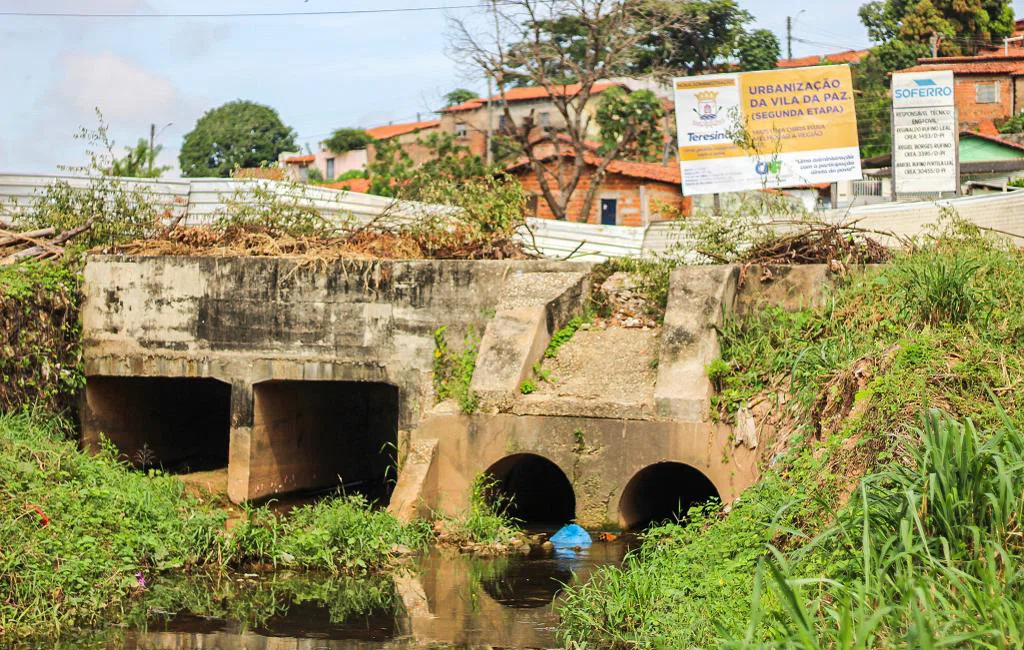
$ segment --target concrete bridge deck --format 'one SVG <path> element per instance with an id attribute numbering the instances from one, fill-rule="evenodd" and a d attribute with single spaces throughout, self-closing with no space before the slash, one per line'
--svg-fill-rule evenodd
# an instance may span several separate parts
<path id="1" fill-rule="evenodd" d="M 583 309 L 591 289 L 591 265 L 543 261 L 345 261 L 315 265 L 285 258 L 139 257 L 93 255 L 86 265 L 83 323 L 87 382 L 82 416 L 84 444 L 95 445 L 105 435 L 133 462 L 185 470 L 227 467 L 229 497 L 236 502 L 344 483 L 390 498 L 392 510 L 403 517 L 462 509 L 473 477 L 488 470 L 514 498 L 521 517 L 558 523 L 574 518 L 587 526 L 636 526 L 688 503 L 716 495 L 729 501 L 757 477 L 757 450 L 734 444 L 731 428 L 708 420 L 710 386 L 703 368 L 718 355 L 716 327 L 730 310 L 813 301 L 828 280 L 820 266 L 778 271 L 772 283 L 760 283 L 760 274 L 738 291 L 737 267 L 681 268 L 672 273 L 668 311 L 656 344 L 657 368 L 650 396 L 640 405 L 554 394 L 524 401 L 518 388 L 540 358 L 552 334 Z M 465 416 L 446 403 L 435 405 L 432 377 L 435 331 L 444 325 L 451 341 L 460 341 L 470 329 L 483 334 L 471 387 L 482 402 L 479 412 Z"/>

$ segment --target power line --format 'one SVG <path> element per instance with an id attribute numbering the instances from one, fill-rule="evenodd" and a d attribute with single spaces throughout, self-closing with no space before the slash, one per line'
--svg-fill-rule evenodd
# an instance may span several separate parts
<path id="1" fill-rule="evenodd" d="M 317 16 L 384 14 L 482 8 L 481 4 L 462 4 L 458 5 L 415 7 L 407 7 L 337 10 L 297 11 L 255 13 L 248 12 L 228 13 L 184 13 L 162 14 L 108 13 L 60 12 L 0 11 L 0 16 L 63 18 L 112 18 L 143 19 L 158 18 L 249 18 L 272 17 Z M 504 5 L 514 4 L 507 0 L 498 0 L 493 4 Z"/>

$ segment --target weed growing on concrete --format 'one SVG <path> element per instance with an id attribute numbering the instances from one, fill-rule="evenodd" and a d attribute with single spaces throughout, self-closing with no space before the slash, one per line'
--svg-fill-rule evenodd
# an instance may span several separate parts
<path id="1" fill-rule="evenodd" d="M 456 352 L 449 346 L 446 335 L 447 326 L 443 326 L 434 332 L 434 340 L 435 346 L 433 366 L 433 382 L 436 398 L 438 402 L 454 398 L 458 403 L 462 412 L 468 414 L 474 413 L 479 408 L 479 399 L 471 389 L 471 383 L 479 347 L 479 338 L 474 328 L 470 327 L 465 335 L 461 352 Z"/>
<path id="2" fill-rule="evenodd" d="M 557 356 L 558 350 L 570 340 L 582 326 L 592 323 L 593 319 L 593 314 L 588 311 L 580 315 L 573 317 L 567 324 L 552 335 L 544 354 L 545 358 L 553 358 Z"/>
<path id="3" fill-rule="evenodd" d="M 536 381 L 532 378 L 527 378 L 520 383 L 519 388 L 521 394 L 526 395 L 534 393 L 537 389 L 537 385 Z"/>
<path id="4" fill-rule="evenodd" d="M 507 514 L 511 504 L 509 499 L 500 493 L 497 480 L 486 474 L 479 474 L 474 479 L 470 487 L 469 506 L 460 516 L 441 518 L 441 541 L 459 546 L 509 544 L 515 542 L 522 532 L 516 520 Z"/>

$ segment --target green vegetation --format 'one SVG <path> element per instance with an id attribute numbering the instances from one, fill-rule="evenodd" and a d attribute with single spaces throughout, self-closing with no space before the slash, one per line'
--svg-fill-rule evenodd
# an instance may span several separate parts
<path id="1" fill-rule="evenodd" d="M 520 383 L 519 388 L 521 394 L 526 395 L 534 393 L 537 389 L 537 383 L 535 379 L 531 378 L 527 378 Z"/>
<path id="2" fill-rule="evenodd" d="M 728 421 L 741 406 L 768 408 L 784 449 L 762 469 L 762 480 L 723 512 L 711 505 L 690 513 L 689 526 L 654 529 L 622 569 L 602 569 L 589 584 L 570 588 L 562 612 L 564 641 L 636 647 L 832 648 L 937 647 L 943 642 L 1013 648 L 1020 644 L 1017 618 L 1024 607 L 1017 563 L 1020 551 L 1019 510 L 1024 507 L 1020 384 L 1024 379 L 1024 271 L 1020 254 L 957 224 L 935 241 L 870 272 L 854 274 L 821 308 L 790 313 L 770 309 L 724 324 L 721 357 L 707 371 L 717 390 L 715 412 Z"/>
<path id="3" fill-rule="evenodd" d="M 463 413 L 469 414 L 475 412 L 479 405 L 479 400 L 470 387 L 479 347 L 479 338 L 474 328 L 470 327 L 464 338 L 461 352 L 454 351 L 449 345 L 446 335 L 447 327 L 443 326 L 434 332 L 435 346 L 433 368 L 433 382 L 436 400 L 440 402 L 446 399 L 455 399 Z"/>
<path id="4" fill-rule="evenodd" d="M 276 162 L 280 153 L 296 150 L 295 133 L 282 122 L 276 110 L 268 106 L 249 101 L 238 100 L 227 103 L 208 111 L 198 119 L 193 130 L 185 134 L 179 157 L 181 172 L 186 177 L 214 176 L 228 178 L 235 168 L 257 167 Z"/>
<path id="5" fill-rule="evenodd" d="M 595 117 L 596 122 L 600 129 L 602 154 L 615 151 L 624 139 L 627 143 L 617 151 L 617 157 L 635 159 L 645 161 L 661 161 L 664 136 L 661 130 L 661 123 L 665 113 L 658 98 L 651 90 L 641 90 L 627 92 L 618 86 L 606 90 L 601 94 Z"/>
<path id="6" fill-rule="evenodd" d="M 547 359 L 556 357 L 560 348 L 572 338 L 579 329 L 585 325 L 592 323 L 594 317 L 589 311 L 574 317 L 563 327 L 553 334 L 545 351 L 544 355 Z"/>
<path id="7" fill-rule="evenodd" d="M 76 396 L 84 384 L 79 316 L 81 276 L 77 267 L 54 262 L 26 262 L 0 267 L 0 385 L 0 413 L 19 411 L 35 405 L 57 413 L 68 412 L 74 407 Z"/>
<path id="8" fill-rule="evenodd" d="M 186 494 L 183 482 L 154 470 L 144 473 L 130 470 L 111 446 L 96 455 L 82 453 L 70 438 L 73 432 L 66 422 L 30 414 L 0 416 L 0 582 L 6 597 L 0 601 L 0 629 L 5 635 L 58 634 L 74 626 L 90 626 L 123 614 L 133 601 L 163 576 L 201 571 L 219 574 L 232 567 L 243 568 L 268 564 L 329 571 L 339 575 L 358 575 L 383 569 L 405 553 L 423 546 L 431 536 L 425 523 L 402 526 L 386 513 L 372 509 L 359 497 L 338 498 L 302 508 L 283 519 L 262 508 L 250 511 L 245 521 L 228 533 L 225 529 L 226 513 Z"/>
<path id="9" fill-rule="evenodd" d="M 496 480 L 484 473 L 475 477 L 471 485 L 469 506 L 465 512 L 455 517 L 442 518 L 442 541 L 460 546 L 473 545 L 482 545 L 509 544 L 516 542 L 521 536 L 521 530 L 515 520 L 507 514 L 509 503 L 499 492 Z"/>
<path id="10" fill-rule="evenodd" d="M 323 145 L 330 151 L 337 153 L 343 153 L 351 150 L 364 149 L 375 140 L 364 129 L 344 128 L 340 128 L 335 130 L 329 138 L 323 141 Z"/>

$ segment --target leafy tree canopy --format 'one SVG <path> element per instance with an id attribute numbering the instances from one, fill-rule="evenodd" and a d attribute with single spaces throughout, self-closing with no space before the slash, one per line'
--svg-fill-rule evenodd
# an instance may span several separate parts
<path id="1" fill-rule="evenodd" d="M 745 71 L 764 70 L 774 69 L 778 62 L 781 52 L 779 41 L 773 32 L 767 29 L 755 29 L 740 39 L 737 48 L 737 55 L 740 69 Z"/>
<path id="2" fill-rule="evenodd" d="M 907 43 L 928 43 L 933 33 L 940 36 L 939 53 L 943 55 L 974 54 L 982 44 L 998 42 L 1001 38 L 1012 35 L 1014 28 L 1013 5 L 1007 0 L 874 0 L 860 7 L 859 15 L 873 41 L 879 43 L 900 40 Z"/>
<path id="3" fill-rule="evenodd" d="M 753 20 L 751 14 L 740 8 L 735 0 L 690 0 L 684 3 L 671 0 L 650 0 L 645 9 L 645 14 L 658 19 L 659 23 L 675 25 L 667 30 L 653 31 L 642 41 L 634 63 L 633 72 L 642 73 L 666 71 L 676 74 L 699 74 L 712 71 L 716 65 L 736 56 L 738 47 L 745 33 L 744 26 Z"/>
<path id="4" fill-rule="evenodd" d="M 193 130 L 185 135 L 179 159 L 182 174 L 189 177 L 206 176 L 228 177 L 236 167 L 257 167 L 263 164 L 275 162 L 281 152 L 296 149 L 294 132 L 282 122 L 276 111 L 270 107 L 250 101 L 237 100 L 207 111 L 197 122 Z"/>
<path id="5" fill-rule="evenodd" d="M 327 139 L 323 141 L 323 145 L 329 150 L 336 153 L 343 153 L 351 150 L 364 149 L 375 139 L 363 129 L 347 128 L 339 128 Z"/>
<path id="6" fill-rule="evenodd" d="M 395 139 L 381 141 L 375 146 L 374 159 L 366 168 L 371 182 L 369 192 L 383 196 L 395 196 L 400 192 L 403 198 L 419 199 L 420 190 L 436 178 L 445 178 L 457 181 L 483 177 L 492 172 L 480 156 L 472 154 L 467 147 L 457 144 L 453 136 L 447 133 L 434 132 L 416 141 L 430 150 L 430 158 L 419 166 L 415 165 L 408 154 Z"/>
<path id="7" fill-rule="evenodd" d="M 151 150 L 148 141 L 140 137 L 135 147 L 131 148 L 125 147 L 125 156 L 113 159 L 111 165 L 106 171 L 109 175 L 127 177 L 150 178 L 158 178 L 165 172 L 169 170 L 170 166 L 161 166 L 155 165 L 155 160 L 163 149 L 163 145 L 155 145 Z"/>
<path id="8" fill-rule="evenodd" d="M 444 106 L 445 108 L 457 105 L 470 100 L 478 98 L 478 94 L 473 91 L 463 88 L 457 88 L 444 95 Z"/>
<path id="9" fill-rule="evenodd" d="M 628 93 L 620 87 L 614 87 L 603 91 L 595 116 L 600 129 L 602 144 L 602 151 L 611 151 L 628 132 L 634 134 L 630 144 L 619 154 L 625 158 L 633 158 L 649 161 L 658 160 L 661 155 L 662 133 L 659 127 L 665 112 L 656 95 L 647 89 Z"/>

